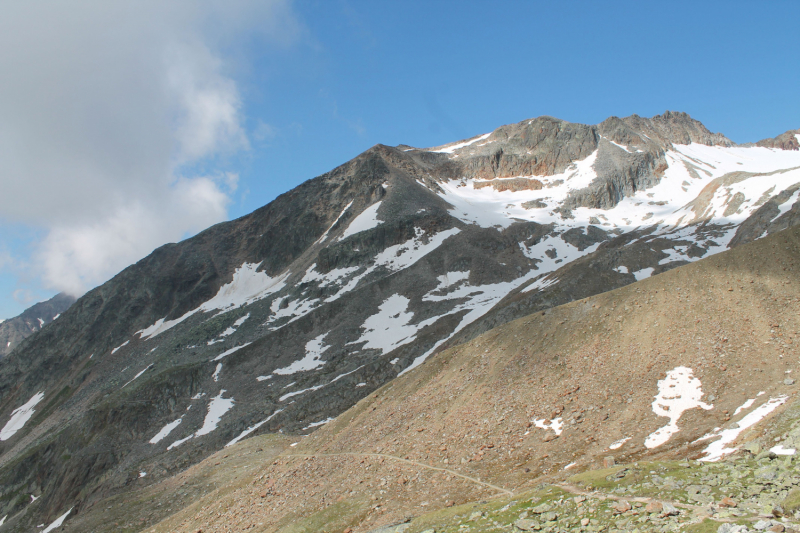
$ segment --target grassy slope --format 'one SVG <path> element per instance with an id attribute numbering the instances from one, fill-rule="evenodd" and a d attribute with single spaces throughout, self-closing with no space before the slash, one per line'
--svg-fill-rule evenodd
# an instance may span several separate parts
<path id="1" fill-rule="evenodd" d="M 800 290 L 795 269 L 800 267 L 800 229 L 792 229 L 632 285 L 518 320 L 440 354 L 416 370 L 388 384 L 270 463 L 261 461 L 233 487 L 206 496 L 148 531 L 317 531 L 366 531 L 440 509 L 454 513 L 467 503 L 514 497 L 547 482 L 565 478 L 564 465 L 577 463 L 568 474 L 599 467 L 611 443 L 624 436 L 632 439 L 613 453 L 619 461 L 666 460 L 700 456 L 703 445 L 690 443 L 715 427 L 730 425 L 742 416 L 730 418 L 737 407 L 761 390 L 768 396 L 793 395 L 795 387 L 782 384 L 788 370 L 797 371 Z M 714 404 L 714 410 L 686 410 L 678 424 L 681 430 L 664 446 L 648 451 L 643 447 L 644 437 L 668 422 L 650 410 L 658 381 L 673 367 L 688 366 L 702 382 L 704 401 Z M 566 427 L 560 437 L 531 425 L 532 418 L 563 417 Z M 766 421 L 742 435 L 742 439 L 760 435 Z M 246 441 L 230 449 L 231 456 L 252 445 Z"/>

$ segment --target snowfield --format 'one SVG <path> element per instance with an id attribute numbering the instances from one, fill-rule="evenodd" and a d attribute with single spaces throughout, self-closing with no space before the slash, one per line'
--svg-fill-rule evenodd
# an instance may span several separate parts
<path id="1" fill-rule="evenodd" d="M 32 417 L 35 412 L 34 408 L 44 397 L 44 392 L 38 392 L 32 396 L 28 402 L 12 411 L 10 419 L 0 431 L 0 441 L 5 441 L 9 439 L 21 429 L 22 429 L 28 420 Z"/>

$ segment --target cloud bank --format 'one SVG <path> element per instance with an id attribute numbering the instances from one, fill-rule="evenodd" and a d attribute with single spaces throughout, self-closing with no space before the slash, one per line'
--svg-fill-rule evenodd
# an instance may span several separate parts
<path id="1" fill-rule="evenodd" d="M 250 147 L 237 73 L 231 66 L 241 62 L 237 54 L 248 39 L 269 47 L 290 45 L 300 31 L 287 0 L 212 3 L 197 1 L 144 1 L 115 2 L 82 0 L 67 2 L 10 3 L 0 19 L 0 95 L 0 221 L 45 228 L 45 236 L 35 247 L 31 262 L 46 287 L 78 294 L 101 282 L 164 243 L 178 240 L 225 218 L 236 185 L 236 177 L 227 166 Z"/>

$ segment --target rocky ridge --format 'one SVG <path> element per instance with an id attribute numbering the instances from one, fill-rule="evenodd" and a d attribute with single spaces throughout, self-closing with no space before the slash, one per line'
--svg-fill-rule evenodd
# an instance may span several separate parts
<path id="1" fill-rule="evenodd" d="M 4 357 L 18 346 L 24 340 L 57 318 L 75 302 L 75 298 L 63 292 L 46 301 L 35 304 L 16 317 L 0 322 L 0 357 Z"/>

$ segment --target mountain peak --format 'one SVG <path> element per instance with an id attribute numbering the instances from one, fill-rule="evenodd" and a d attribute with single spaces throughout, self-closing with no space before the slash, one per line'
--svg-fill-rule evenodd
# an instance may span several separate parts
<path id="1" fill-rule="evenodd" d="M 534 330 L 549 310 L 572 301 L 576 318 L 605 315 L 584 299 L 655 276 L 800 223 L 800 152 L 756 146 L 737 146 L 683 113 L 670 112 L 654 117 L 611 117 L 596 125 L 577 124 L 545 116 L 504 126 L 461 142 L 429 149 L 375 145 L 357 157 L 285 193 L 249 215 L 214 226 L 185 241 L 160 248 L 83 297 L 62 317 L 32 336 L 0 362 L 0 485 L 7 495 L 0 503 L 14 520 L 13 531 L 26 531 L 80 503 L 81 513 L 108 508 L 100 499 L 158 481 L 257 432 L 302 436 L 331 421 L 388 382 L 415 369 L 424 377 L 437 354 L 525 316 Z M 511 341 L 537 362 L 545 352 L 566 361 L 565 341 L 584 343 L 551 319 L 550 330 L 530 340 L 515 329 Z M 655 330 L 663 315 L 650 313 L 647 323 L 596 322 L 592 333 L 603 336 L 624 326 L 628 331 Z M 549 394 L 528 405 L 558 409 L 565 386 L 555 380 L 547 390 L 531 382 L 531 390 Z M 570 391 L 578 384 L 581 361 L 590 361 L 593 346 L 575 345 L 587 354 L 572 360 Z M 468 359 L 477 371 L 496 356 L 488 346 Z M 745 279 L 717 289 L 734 306 Z M 632 347 L 604 358 L 614 370 L 635 352 Z M 639 320 L 652 298 L 637 300 L 625 320 Z M 560 363 L 552 366 L 554 381 L 561 373 Z M 536 341 L 548 350 L 528 350 Z"/>

